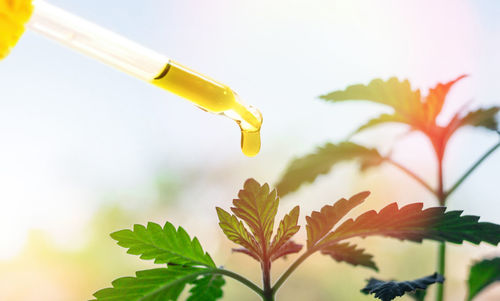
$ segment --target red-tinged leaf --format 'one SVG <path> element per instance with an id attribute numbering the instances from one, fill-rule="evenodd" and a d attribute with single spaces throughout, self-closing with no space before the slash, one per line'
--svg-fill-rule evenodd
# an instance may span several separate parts
<path id="1" fill-rule="evenodd" d="M 331 256 L 335 260 L 338 262 L 346 262 L 355 266 L 359 265 L 367 267 L 372 269 L 378 271 L 376 264 L 372 261 L 373 255 L 368 254 L 364 253 L 364 249 L 357 249 L 355 244 L 343 243 L 339 244 L 334 244 L 328 245 L 320 249 L 322 254 Z"/>
<path id="2" fill-rule="evenodd" d="M 299 231 L 300 227 L 298 224 L 298 219 L 300 212 L 300 207 L 296 206 L 282 219 L 278 227 L 277 232 L 273 239 L 270 250 L 271 254 L 275 252 L 280 248 L 287 242 Z"/>
<path id="3" fill-rule="evenodd" d="M 410 204 L 399 209 L 396 203 L 392 203 L 384 208 L 379 212 L 373 211 L 369 211 L 363 214 L 354 220 L 352 219 L 347 220 L 334 231 L 329 233 L 322 241 L 318 243 L 317 248 L 343 240 L 354 237 L 363 237 L 377 235 L 390 237 L 418 242 L 427 239 L 444 242 L 445 241 L 459 244 L 468 241 L 475 244 L 485 242 L 496 246 L 500 241 L 500 225 L 484 222 L 478 222 L 479 217 L 475 216 L 461 216 L 462 211 L 453 211 L 445 212 L 446 207 L 433 207 L 423 210 L 423 203 L 417 203 Z"/>
<path id="4" fill-rule="evenodd" d="M 221 208 L 218 207 L 216 208 L 219 219 L 219 225 L 229 240 L 230 240 L 242 246 L 252 253 L 252 257 L 260 258 L 261 256 L 260 249 L 254 237 L 249 233 L 245 227 L 242 222 L 237 219 L 236 216 L 230 214 Z"/>
<path id="5" fill-rule="evenodd" d="M 279 202 L 275 190 L 270 192 L 269 186 L 267 183 L 261 186 L 258 182 L 253 179 L 248 179 L 244 185 L 244 189 L 239 191 L 238 196 L 240 198 L 232 200 L 234 207 L 230 208 L 236 216 L 245 221 L 259 244 L 263 249 L 268 247 L 272 236 L 275 216 L 277 213 Z"/>
<path id="6" fill-rule="evenodd" d="M 251 251 L 245 248 L 233 248 L 232 251 L 238 253 L 242 253 L 247 255 L 255 259 L 255 260 L 260 262 L 260 258 L 255 254 Z"/>
<path id="7" fill-rule="evenodd" d="M 356 194 L 349 199 L 342 198 L 333 205 L 327 205 L 322 208 L 320 212 L 313 211 L 310 216 L 306 216 L 307 226 L 306 224 L 307 236 L 307 246 L 309 250 L 330 231 L 340 219 L 344 217 L 349 211 L 360 204 L 369 196 L 370 192 L 367 191 Z"/>
<path id="8" fill-rule="evenodd" d="M 282 257 L 286 257 L 288 255 L 300 252 L 303 246 L 292 241 L 288 241 L 278 249 L 274 252 L 272 253 L 271 257 L 271 261 L 274 261 Z"/>
<path id="9" fill-rule="evenodd" d="M 444 84 L 438 83 L 435 88 L 431 88 L 423 103 L 424 112 L 426 112 L 427 122 L 434 122 L 440 113 L 445 102 L 446 97 L 449 91 L 454 84 L 460 80 L 466 77 L 468 75 L 462 75 L 449 82 Z"/>
<path id="10" fill-rule="evenodd" d="M 350 142 L 342 142 L 337 144 L 328 143 L 321 147 L 317 148 L 314 152 L 302 157 L 296 158 L 289 164 L 285 172 L 279 181 L 276 186 L 278 192 L 281 197 L 294 191 L 304 184 L 313 182 L 317 177 L 330 171 L 332 167 L 339 163 L 353 160 L 357 160 L 360 164 L 362 170 L 371 167 L 376 166 L 382 163 L 384 159 L 382 155 L 374 148 L 368 148 L 358 144 Z"/>

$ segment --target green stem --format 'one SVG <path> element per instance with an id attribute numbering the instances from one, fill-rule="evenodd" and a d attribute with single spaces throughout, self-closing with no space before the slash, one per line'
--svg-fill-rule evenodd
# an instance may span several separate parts
<path id="1" fill-rule="evenodd" d="M 437 193 L 432 187 L 419 176 L 412 171 L 406 167 L 397 162 L 393 161 L 391 158 L 387 157 L 386 156 L 385 161 L 388 163 L 399 169 L 415 180 L 419 183 L 431 193 L 431 194 L 436 195 Z"/>
<path id="2" fill-rule="evenodd" d="M 443 183 L 443 166 L 442 157 L 438 157 L 438 177 L 439 181 L 437 194 L 440 205 L 444 206 L 448 197 L 465 181 L 480 164 L 500 147 L 500 142 L 499 142 L 488 150 L 477 162 L 473 164 L 457 182 L 446 192 L 444 192 Z M 446 259 L 446 246 L 444 241 L 439 245 L 438 254 L 438 271 L 441 275 L 445 276 Z M 436 301 L 444 301 L 444 285 L 438 282 L 437 287 Z"/>
<path id="3" fill-rule="evenodd" d="M 438 255 L 438 273 L 444 276 L 445 272 L 446 248 L 446 244 L 443 242 L 439 244 Z M 437 283 L 437 287 L 436 300 L 438 301 L 442 301 L 444 296 L 444 287 L 442 283 Z"/>
<path id="4" fill-rule="evenodd" d="M 221 274 L 232 278 L 238 281 L 248 287 L 254 291 L 260 296 L 264 298 L 264 294 L 263 290 L 256 285 L 254 283 L 242 276 L 233 272 L 223 269 L 214 269 L 214 273 L 219 274 Z"/>
<path id="5" fill-rule="evenodd" d="M 447 197 L 453 193 L 462 183 L 466 179 L 467 179 L 474 170 L 487 158 L 493 153 L 500 147 L 500 142 L 499 142 L 487 151 L 474 165 L 470 167 L 460 179 L 446 192 L 446 197 Z"/>
<path id="6" fill-rule="evenodd" d="M 437 156 L 438 160 L 438 181 L 437 196 L 440 206 L 445 206 L 447 196 L 444 192 L 443 165 L 443 156 L 438 154 Z M 445 276 L 446 251 L 445 253 L 446 247 L 445 242 L 440 242 L 438 250 L 438 257 L 437 261 L 438 267 L 438 273 Z M 437 283 L 436 301 L 443 301 L 444 295 L 444 285 L 441 283 Z"/>
<path id="7" fill-rule="evenodd" d="M 265 301 L 275 301 L 274 295 L 271 290 L 267 294 L 266 291 L 262 297 L 262 300 Z"/>
<path id="8" fill-rule="evenodd" d="M 275 295 L 277 291 L 286 280 L 296 269 L 302 262 L 306 260 L 309 256 L 315 252 L 315 250 L 311 249 L 305 253 L 300 256 L 281 276 L 276 282 L 272 288 L 272 292 L 274 296 Z"/>
<path id="9" fill-rule="evenodd" d="M 263 283 L 263 300 L 266 301 L 274 301 L 274 295 L 271 286 L 271 281 L 270 274 L 271 264 L 270 259 L 266 260 L 262 263 Z"/>

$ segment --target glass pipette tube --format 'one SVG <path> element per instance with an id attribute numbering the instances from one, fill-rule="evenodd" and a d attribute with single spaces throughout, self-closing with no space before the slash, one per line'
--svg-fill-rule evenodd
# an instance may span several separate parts
<path id="1" fill-rule="evenodd" d="M 47 37 L 131 75 L 169 91 L 190 101 L 205 111 L 226 116 L 237 122 L 241 131 L 241 147 L 244 154 L 248 156 L 254 156 L 260 151 L 260 130 L 263 119 L 259 111 L 241 101 L 238 96 L 231 88 L 204 75 L 186 67 L 156 52 L 146 48 L 119 35 L 83 19 L 41 0 L 33 1 L 34 9 L 33 14 L 27 25 L 28 28 Z"/>

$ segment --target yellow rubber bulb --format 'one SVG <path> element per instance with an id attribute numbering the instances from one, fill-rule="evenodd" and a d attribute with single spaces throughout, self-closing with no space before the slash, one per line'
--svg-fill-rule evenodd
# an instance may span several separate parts
<path id="1" fill-rule="evenodd" d="M 0 0 L 0 59 L 4 58 L 9 54 L 11 49 L 15 46 L 25 30 L 25 25 L 29 20 L 33 11 L 32 0 Z"/>

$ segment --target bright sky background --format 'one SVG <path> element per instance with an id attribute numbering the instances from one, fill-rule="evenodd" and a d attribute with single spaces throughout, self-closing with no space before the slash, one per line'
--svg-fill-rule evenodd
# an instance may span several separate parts
<path id="1" fill-rule="evenodd" d="M 264 116 L 262 154 L 252 159 L 244 157 L 239 150 L 239 131 L 233 123 L 225 118 L 205 113 L 179 98 L 71 51 L 28 31 L 11 55 L 0 63 L 0 199 L 2 203 L 0 214 L 0 258 L 12 257 L 22 246 L 29 229 L 38 228 L 49 231 L 59 242 L 70 245 L 99 205 L 111 194 L 132 194 L 143 200 L 153 197 L 150 184 L 160 169 L 181 170 L 199 166 L 210 179 L 210 171 L 229 163 L 248 169 L 235 174 L 234 183 L 242 184 L 244 178 L 253 176 L 268 181 L 275 181 L 291 157 L 307 152 L 323 142 L 340 140 L 364 119 L 382 112 L 379 107 L 363 104 L 327 105 L 316 99 L 318 95 L 356 83 L 368 83 L 372 78 L 396 76 L 409 79 L 417 87 L 427 88 L 467 72 L 471 77 L 459 83 L 450 94 L 452 105 L 445 109 L 449 111 L 472 99 L 474 107 L 500 103 L 500 95 L 497 90 L 500 77 L 500 1 L 406 1 L 258 0 L 250 1 L 216 0 L 207 1 L 54 0 L 50 2 L 128 37 L 230 85 L 249 103 L 259 108 Z M 500 206 L 498 200 L 498 170 L 500 166 L 500 154 L 496 154 L 465 184 L 450 206 L 483 216 L 487 220 L 500 222 Z M 495 136 L 479 131 L 465 131 L 453 143 L 446 169 L 453 179 L 495 142 Z M 403 160 L 409 159 L 424 176 L 432 170 L 434 162 L 419 161 L 420 150 L 428 147 L 417 141 L 396 155 Z M 220 200 L 212 199 L 200 187 L 193 203 L 202 198 L 211 204 Z M 228 189 L 228 195 L 234 194 L 235 189 Z"/>

